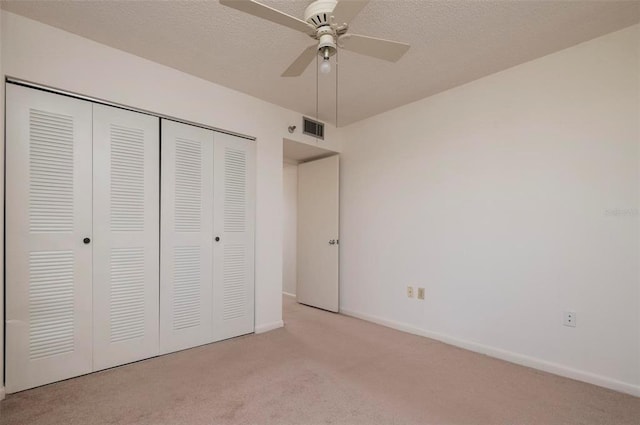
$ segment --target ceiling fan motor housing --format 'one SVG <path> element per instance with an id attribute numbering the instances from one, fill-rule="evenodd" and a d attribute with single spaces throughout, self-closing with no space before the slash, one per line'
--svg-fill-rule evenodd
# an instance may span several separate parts
<path id="1" fill-rule="evenodd" d="M 305 21 L 317 28 L 330 25 L 331 24 L 330 19 L 333 11 L 337 3 L 337 0 L 316 0 L 307 7 L 305 11 Z"/>

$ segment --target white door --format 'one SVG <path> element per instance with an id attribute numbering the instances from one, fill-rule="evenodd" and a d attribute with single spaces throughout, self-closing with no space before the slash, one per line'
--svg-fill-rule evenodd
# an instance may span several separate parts
<path id="1" fill-rule="evenodd" d="M 214 154 L 214 253 L 213 308 L 214 318 L 213 322 L 214 340 L 220 340 L 254 332 L 254 237 L 255 207 L 255 142 L 221 133 L 215 133 Z"/>
<path id="2" fill-rule="evenodd" d="M 159 118 L 121 109 L 95 104 L 93 108 L 93 258 L 93 283 L 94 371 L 154 356 L 159 353 L 159 165 Z"/>
<path id="3" fill-rule="evenodd" d="M 211 342 L 212 336 L 213 187 L 213 131 L 170 121 L 162 120 L 161 166 L 161 230 L 160 347 L 162 354 Z"/>
<path id="4" fill-rule="evenodd" d="M 92 245 L 82 241 L 91 237 L 92 183 L 92 105 L 88 102 L 8 84 L 6 88 L 6 325 L 6 389 L 10 393 L 91 372 L 92 368 Z"/>
<path id="5" fill-rule="evenodd" d="M 300 164 L 298 168 L 298 204 L 297 251 L 298 267 L 296 295 L 298 302 L 338 313 L 339 306 L 339 155 Z"/>

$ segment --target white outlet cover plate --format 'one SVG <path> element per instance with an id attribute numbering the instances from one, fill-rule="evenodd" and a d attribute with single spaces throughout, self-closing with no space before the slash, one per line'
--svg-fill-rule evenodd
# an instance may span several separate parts
<path id="1" fill-rule="evenodd" d="M 565 311 L 563 317 L 563 325 L 565 326 L 572 327 L 576 327 L 576 319 L 577 321 L 576 313 L 572 311 Z"/>

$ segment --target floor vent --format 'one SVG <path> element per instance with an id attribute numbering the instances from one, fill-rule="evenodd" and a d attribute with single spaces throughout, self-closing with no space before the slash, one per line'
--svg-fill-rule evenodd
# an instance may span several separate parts
<path id="1" fill-rule="evenodd" d="M 303 117 L 303 134 L 309 135 L 320 139 L 324 140 L 324 124 L 306 117 Z"/>

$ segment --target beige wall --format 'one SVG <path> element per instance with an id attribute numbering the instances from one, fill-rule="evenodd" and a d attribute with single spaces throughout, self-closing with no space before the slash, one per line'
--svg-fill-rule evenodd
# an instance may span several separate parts
<path id="1" fill-rule="evenodd" d="M 341 196 L 341 311 L 514 361 L 640 395 L 639 174 L 640 27 L 636 25 L 351 125 L 343 133 Z M 564 327 L 561 320 L 564 310 L 577 311 L 577 328 Z M 426 287 L 426 300 L 408 299 L 406 286 Z"/>

